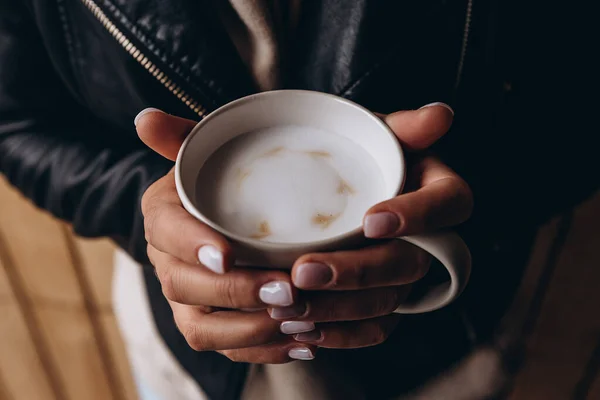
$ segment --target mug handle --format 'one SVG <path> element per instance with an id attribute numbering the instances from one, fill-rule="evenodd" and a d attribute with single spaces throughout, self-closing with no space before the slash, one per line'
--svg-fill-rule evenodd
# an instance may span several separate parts
<path id="1" fill-rule="evenodd" d="M 471 254 L 466 244 L 459 235 L 453 232 L 437 232 L 437 233 L 399 237 L 397 239 L 406 241 L 426 251 L 439 260 L 449 273 L 450 280 L 432 288 L 417 299 L 409 300 L 398 307 L 394 312 L 402 314 L 415 314 L 433 311 L 441 308 L 447 305 L 457 298 L 467 285 L 471 270 Z"/>

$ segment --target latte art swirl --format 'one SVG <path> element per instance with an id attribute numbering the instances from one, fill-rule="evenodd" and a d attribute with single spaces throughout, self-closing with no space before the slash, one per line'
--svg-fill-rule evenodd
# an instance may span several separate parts
<path id="1" fill-rule="evenodd" d="M 237 196 L 240 198 L 247 198 L 245 191 L 252 190 L 254 186 L 251 178 L 249 183 L 248 181 L 255 169 L 259 171 L 283 166 L 280 163 L 285 163 L 299 161 L 298 164 L 309 162 L 314 162 L 324 164 L 317 167 L 320 171 L 333 173 L 337 182 L 335 188 L 330 188 L 333 193 L 326 193 L 327 197 L 336 195 L 345 196 L 353 195 L 355 191 L 331 166 L 327 165 L 332 157 L 329 152 L 320 150 L 311 150 L 299 151 L 290 149 L 282 146 L 278 146 L 261 155 L 242 169 L 240 168 L 236 171 L 238 186 Z M 311 223 L 323 229 L 327 229 L 338 217 L 342 215 L 346 206 L 346 202 L 344 202 L 343 209 L 335 212 L 325 212 L 317 210 L 311 219 Z M 250 236 L 253 238 L 262 239 L 267 238 L 273 234 L 271 229 L 269 220 L 266 219 L 257 223 L 256 232 Z M 310 157 L 314 160 L 295 160 L 298 156 Z M 280 158 L 286 158 L 286 160 L 265 160 L 273 157 Z M 280 184 L 274 187 L 279 187 L 284 186 Z M 294 179 L 291 176 L 287 179 Z"/>

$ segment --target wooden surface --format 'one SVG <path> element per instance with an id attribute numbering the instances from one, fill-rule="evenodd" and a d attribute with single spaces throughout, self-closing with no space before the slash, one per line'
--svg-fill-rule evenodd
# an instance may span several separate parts
<path id="1" fill-rule="evenodd" d="M 12 400 L 43 400 L 47 399 L 66 400 L 133 400 L 137 398 L 125 352 L 111 308 L 110 282 L 112 271 L 112 244 L 105 240 L 84 240 L 75 237 L 67 226 L 35 208 L 0 180 L 0 335 L 0 397 Z"/>
<path id="2" fill-rule="evenodd" d="M 112 244 L 105 240 L 85 240 L 75 237 L 68 227 L 35 208 L 0 179 L 0 400 L 132 400 L 137 398 L 125 352 L 111 307 Z M 510 395 L 511 400 L 600 399 L 600 228 L 600 195 L 578 207 L 573 214 L 556 218 L 541 230 L 520 290 L 507 321 L 516 326 L 522 326 L 527 347 L 527 357 Z"/>

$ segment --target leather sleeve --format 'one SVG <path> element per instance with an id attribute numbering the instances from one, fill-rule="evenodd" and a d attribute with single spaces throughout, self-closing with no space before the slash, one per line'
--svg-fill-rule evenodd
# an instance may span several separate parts
<path id="1" fill-rule="evenodd" d="M 55 216 L 71 223 L 76 233 L 88 237 L 109 236 L 139 261 L 146 261 L 145 243 L 140 203 L 141 195 L 149 185 L 168 171 L 172 163 L 155 154 L 133 139 L 131 132 L 121 135 L 95 118 L 79 105 L 58 77 L 44 49 L 38 32 L 22 2 L 0 1 L 0 114 L 0 172 L 29 199 Z"/>

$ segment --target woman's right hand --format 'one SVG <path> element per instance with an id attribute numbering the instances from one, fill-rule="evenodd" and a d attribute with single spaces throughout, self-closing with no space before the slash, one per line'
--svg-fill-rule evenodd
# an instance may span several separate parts
<path id="1" fill-rule="evenodd" d="M 255 363 L 283 363 L 296 359 L 313 359 L 317 347 L 299 343 L 281 332 L 279 322 L 270 318 L 265 308 L 294 305 L 295 295 L 289 273 L 283 271 L 233 268 L 234 256 L 231 246 L 224 237 L 190 215 L 183 207 L 177 195 L 173 169 L 168 174 L 151 185 L 143 195 L 142 206 L 149 259 L 154 266 L 164 294 L 171 306 L 176 324 L 190 346 L 196 351 L 215 350 L 235 361 Z M 168 115 L 156 109 L 145 109 L 135 119 L 136 129 L 142 141 L 155 151 L 173 161 L 183 141 L 196 122 Z M 311 322 L 296 322 L 283 328 L 286 334 L 305 332 L 315 328 Z M 260 309 L 250 313 L 241 309 Z"/>

